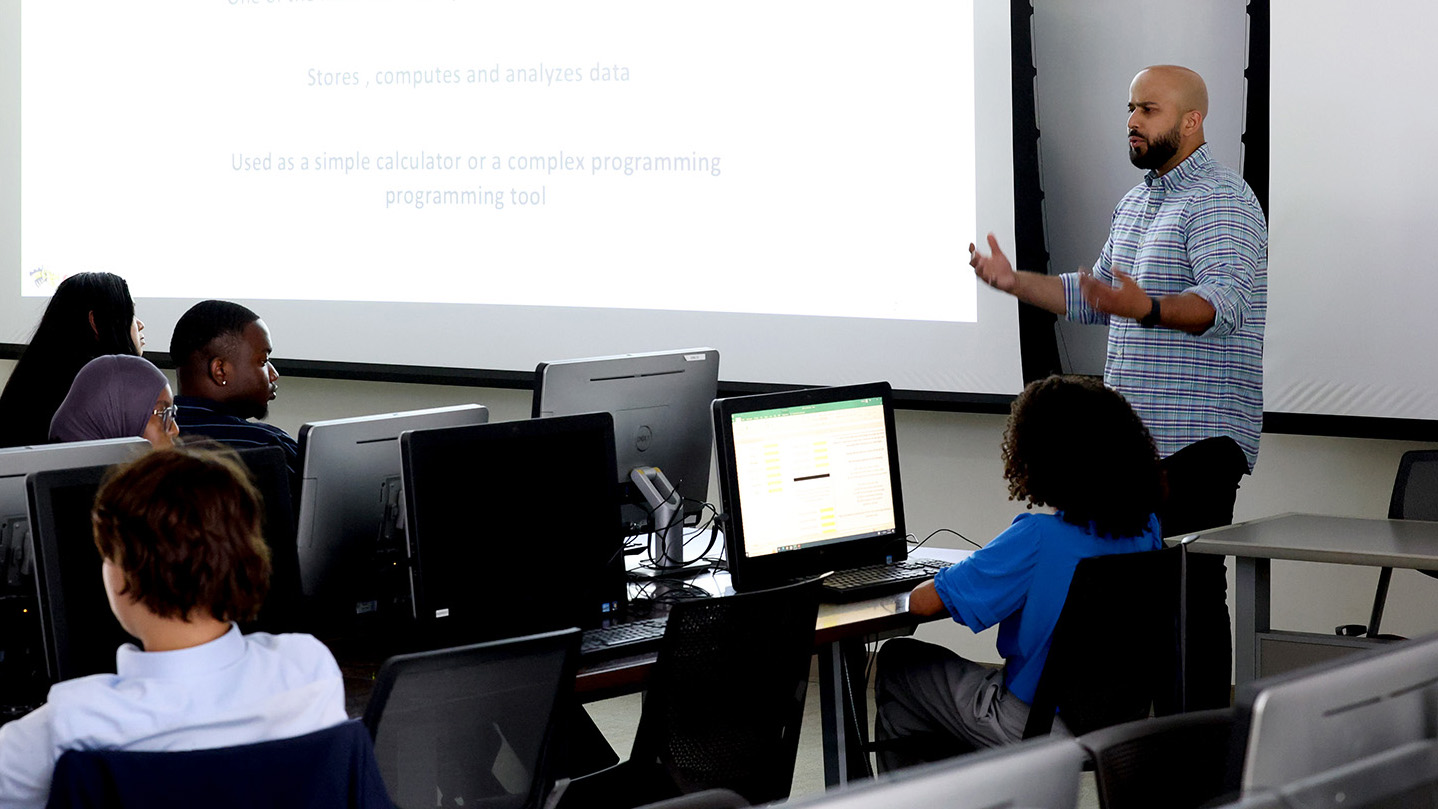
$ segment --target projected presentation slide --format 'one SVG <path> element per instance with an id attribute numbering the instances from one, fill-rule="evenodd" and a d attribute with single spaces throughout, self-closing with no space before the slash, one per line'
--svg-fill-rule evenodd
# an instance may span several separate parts
<path id="1" fill-rule="evenodd" d="M 23 3 L 21 25 L 21 277 L 12 280 L 26 297 L 44 295 L 73 272 L 101 269 L 124 275 L 138 297 L 328 300 L 676 310 L 962 322 L 977 320 L 976 286 L 965 264 L 975 224 L 974 10 L 968 2 L 512 2 L 457 0 L 95 0 Z"/>
<path id="2" fill-rule="evenodd" d="M 735 465 L 743 511 L 745 546 L 748 556 L 764 555 L 826 542 L 892 533 L 895 527 L 883 405 L 879 398 L 805 406 L 740 414 L 733 417 Z"/>

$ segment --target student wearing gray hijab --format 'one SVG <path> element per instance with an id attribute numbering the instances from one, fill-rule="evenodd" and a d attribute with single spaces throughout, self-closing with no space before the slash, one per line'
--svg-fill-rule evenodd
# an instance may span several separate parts
<path id="1" fill-rule="evenodd" d="M 68 393 L 51 421 L 50 436 L 52 441 L 62 442 L 139 436 L 148 439 L 155 447 L 169 447 L 178 433 L 172 391 L 164 374 L 150 362 L 141 357 L 129 355 L 104 355 L 90 361 L 78 373 Z"/>

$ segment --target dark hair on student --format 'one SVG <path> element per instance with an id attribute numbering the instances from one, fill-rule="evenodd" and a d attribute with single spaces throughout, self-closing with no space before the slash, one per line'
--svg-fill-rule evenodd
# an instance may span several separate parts
<path id="1" fill-rule="evenodd" d="M 50 421 L 82 366 L 98 356 L 117 354 L 140 355 L 131 335 L 136 310 L 125 279 L 105 272 L 85 272 L 68 277 L 58 285 L 29 342 L 18 361 L 0 397 L 0 447 L 47 443 Z"/>
<path id="2" fill-rule="evenodd" d="M 262 538 L 263 513 L 260 497 L 234 452 L 213 445 L 154 450 L 114 470 L 99 489 L 91 515 L 95 544 L 102 556 L 121 569 L 125 584 L 122 591 L 160 616 L 187 619 L 198 610 L 222 621 L 249 621 L 258 613 L 268 589 L 271 568 L 268 548 Z"/>
<path id="3" fill-rule="evenodd" d="M 177 322 L 173 331 L 170 347 L 171 358 L 182 372 L 188 369 L 192 363 L 208 361 L 207 350 L 217 339 L 228 337 L 238 338 L 249 324 L 260 318 L 256 313 L 244 306 L 232 302 L 219 300 L 207 300 L 196 304 L 183 314 Z"/>
<path id="4" fill-rule="evenodd" d="M 1163 485 L 1157 452 L 1147 429 L 1122 395 L 1090 377 L 1053 376 L 1029 384 L 1013 403 L 1003 441 L 1002 455 L 1011 498 L 1060 510 L 1066 521 L 1079 525 L 1093 524 L 1100 535 L 1122 537 L 1141 535 L 1160 503 Z"/>

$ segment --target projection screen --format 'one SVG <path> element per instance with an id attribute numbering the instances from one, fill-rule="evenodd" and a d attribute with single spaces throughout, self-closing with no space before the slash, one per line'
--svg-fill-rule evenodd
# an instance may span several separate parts
<path id="1" fill-rule="evenodd" d="M 11 1 L 0 24 L 17 47 L 0 68 L 0 101 L 18 124 L 0 132 L 0 222 L 7 246 L 0 271 L 0 342 L 24 343 L 55 283 L 78 271 L 105 270 L 128 279 L 153 349 L 165 350 L 174 320 L 196 300 L 213 297 L 244 301 L 268 321 L 279 359 L 526 372 L 543 360 L 705 345 L 720 349 L 725 381 L 828 385 L 885 378 L 900 390 L 1012 395 L 1021 387 L 1015 303 L 976 284 L 966 264 L 968 242 L 988 230 L 1013 244 L 1009 4 L 996 0 L 544 3 L 437 0 L 162 0 L 140 3 Z"/>

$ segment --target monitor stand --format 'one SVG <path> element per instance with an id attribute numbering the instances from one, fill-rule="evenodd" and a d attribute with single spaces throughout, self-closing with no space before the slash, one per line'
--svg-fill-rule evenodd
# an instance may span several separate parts
<path id="1" fill-rule="evenodd" d="M 630 471 L 630 479 L 644 498 L 652 515 L 649 552 L 654 567 L 642 567 L 630 571 L 631 575 L 654 578 L 689 575 L 710 568 L 710 563 L 699 560 L 684 561 L 685 536 L 682 497 L 657 467 L 638 467 Z"/>

